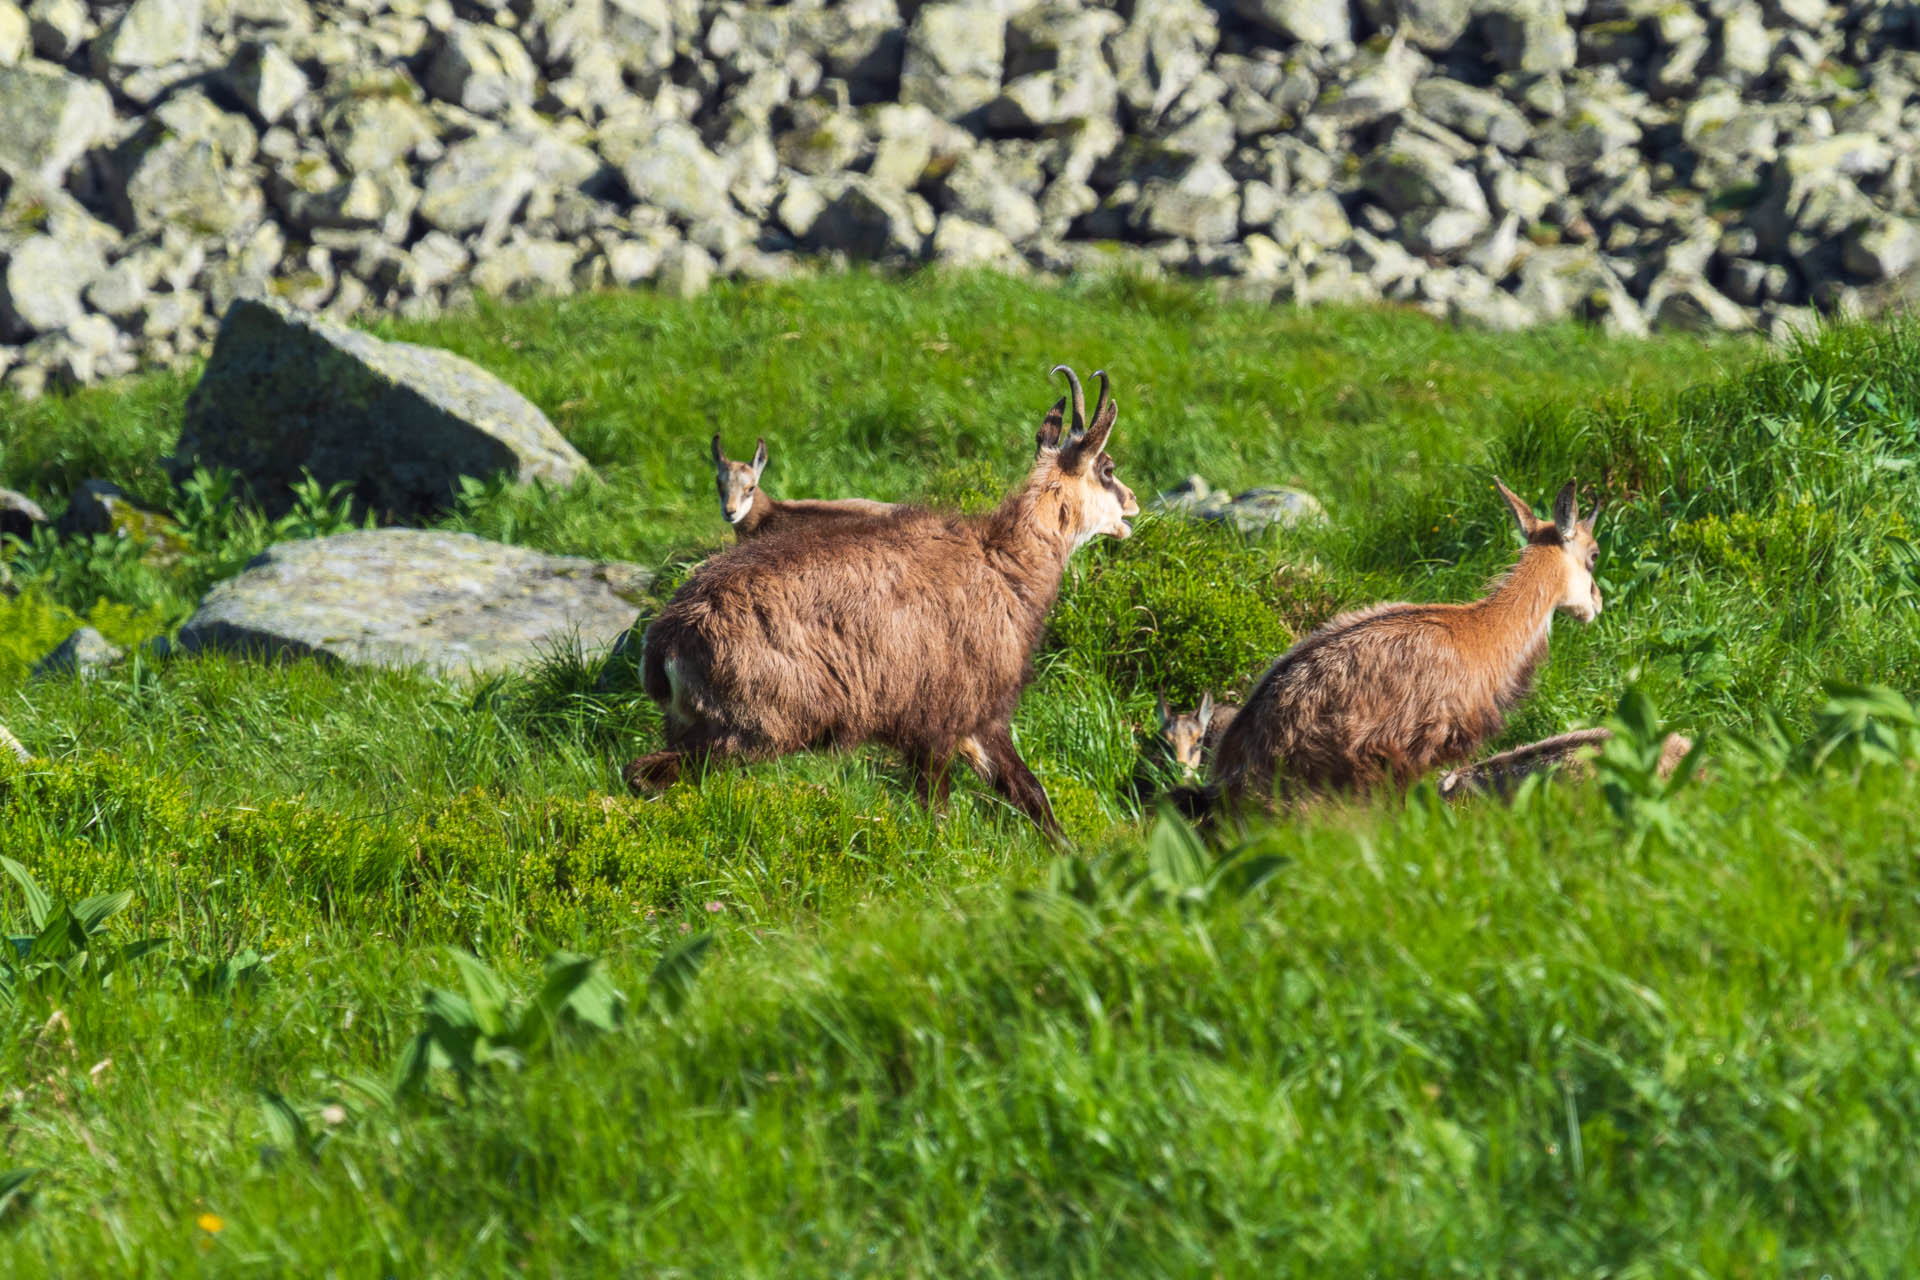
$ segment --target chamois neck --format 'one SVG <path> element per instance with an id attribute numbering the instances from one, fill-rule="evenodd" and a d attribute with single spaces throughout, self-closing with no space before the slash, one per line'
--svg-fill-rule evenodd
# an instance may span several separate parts
<path id="1" fill-rule="evenodd" d="M 775 504 L 763 488 L 756 487 L 747 515 L 734 526 L 740 535 L 745 536 L 761 530 L 776 513 Z"/>
<path id="2" fill-rule="evenodd" d="M 1468 607 L 1483 625 L 1483 641 L 1488 647 L 1488 657 L 1507 670 L 1517 672 L 1531 670 L 1546 650 L 1552 617 L 1563 592 L 1563 552 L 1557 547 L 1528 545 L 1513 569 L 1481 600 Z"/>
<path id="3" fill-rule="evenodd" d="M 996 567 L 1022 589 L 1022 594 L 1041 610 L 1051 607 L 1074 546 L 1070 516 L 1063 496 L 1055 487 L 1040 483 L 1030 483 L 1004 501 L 986 520 L 986 548 Z"/>

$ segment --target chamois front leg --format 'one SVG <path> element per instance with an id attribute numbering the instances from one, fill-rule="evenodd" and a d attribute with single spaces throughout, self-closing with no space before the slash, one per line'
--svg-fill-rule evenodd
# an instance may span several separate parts
<path id="1" fill-rule="evenodd" d="M 952 753 L 927 748 L 913 748 L 905 752 L 916 795 L 924 806 L 936 812 L 945 813 L 950 798 Z"/>
<path id="2" fill-rule="evenodd" d="M 1065 842 L 1064 832 L 1055 817 L 1045 792 L 1038 780 L 1019 755 L 1012 741 L 1009 727 L 1001 727 L 975 736 L 991 767 L 990 783 L 1008 802 L 1031 819 L 1052 840 Z"/>

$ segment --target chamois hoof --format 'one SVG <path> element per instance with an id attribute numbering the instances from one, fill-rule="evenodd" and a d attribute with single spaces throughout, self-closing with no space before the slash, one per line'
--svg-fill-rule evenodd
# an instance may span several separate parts
<path id="1" fill-rule="evenodd" d="M 623 777 L 629 789 L 636 793 L 648 793 L 664 791 L 678 780 L 681 773 L 683 757 L 680 752 L 660 751 L 636 759 L 624 768 Z"/>

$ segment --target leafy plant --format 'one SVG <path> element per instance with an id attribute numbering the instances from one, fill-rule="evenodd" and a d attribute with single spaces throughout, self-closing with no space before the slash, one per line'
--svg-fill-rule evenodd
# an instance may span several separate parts
<path id="1" fill-rule="evenodd" d="M 1676 846 L 1688 835 L 1687 823 L 1673 804 L 1673 797 L 1691 783 L 1703 742 L 1696 740 L 1684 760 L 1665 779 L 1659 773 L 1668 731 L 1661 723 L 1651 698 L 1637 686 L 1628 687 L 1607 725 L 1612 734 L 1602 746 L 1597 766 L 1604 798 L 1626 831 L 1629 851 L 1637 850 L 1651 838 Z"/>
<path id="2" fill-rule="evenodd" d="M 1910 698 L 1887 686 L 1833 680 L 1822 683 L 1828 699 L 1815 713 L 1814 731 L 1808 741 L 1808 765 L 1815 770 L 1832 763 L 1853 770 L 1870 765 L 1906 765 L 1920 758 L 1920 710 Z"/>
<path id="3" fill-rule="evenodd" d="M 199 957 L 178 962 L 179 971 L 189 990 L 199 996 L 226 998 L 238 992 L 256 989 L 267 979 L 266 958 L 253 948 L 245 948 L 221 960 Z"/>
<path id="4" fill-rule="evenodd" d="M 1045 915 L 1073 914 L 1092 921 L 1144 911 L 1172 910 L 1185 915 L 1225 900 L 1245 898 L 1259 890 L 1286 865 L 1286 858 L 1255 852 L 1255 846 L 1244 844 L 1216 852 L 1209 850 L 1196 831 L 1170 809 L 1163 809 L 1146 839 L 1142 861 L 1097 863 L 1068 854 L 1050 864 L 1046 889 L 1016 890 L 1015 899 Z"/>
<path id="5" fill-rule="evenodd" d="M 32 986 L 86 982 L 102 986 L 123 966 L 165 945 L 165 938 L 156 937 L 115 945 L 106 938 L 105 922 L 131 904 L 132 892 L 126 891 L 86 898 L 75 904 L 52 900 L 21 863 L 0 855 L 0 866 L 24 891 L 32 933 L 9 935 L 10 946 L 0 957 L 0 1001 L 13 1004 L 21 991 Z"/>

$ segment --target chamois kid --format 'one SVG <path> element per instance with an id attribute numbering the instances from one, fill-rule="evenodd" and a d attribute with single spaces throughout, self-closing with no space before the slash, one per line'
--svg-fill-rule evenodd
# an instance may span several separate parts
<path id="1" fill-rule="evenodd" d="M 1526 542 L 1518 563 L 1484 598 L 1467 604 L 1382 604 L 1338 616 L 1297 643 L 1263 675 L 1218 744 L 1206 797 L 1272 799 L 1277 784 L 1286 798 L 1328 790 L 1364 790 L 1382 783 L 1406 786 L 1436 767 L 1464 762 L 1502 727 L 1506 714 L 1530 692 L 1535 670 L 1547 657 L 1550 623 L 1557 609 L 1590 623 L 1603 605 L 1591 572 L 1597 555 L 1593 518 L 1577 520 L 1575 484 L 1569 482 L 1556 497 L 1553 520 L 1537 520 L 1527 504 L 1495 480 Z"/>
<path id="2" fill-rule="evenodd" d="M 1072 429 L 1062 437 L 1063 399 L 1052 407 L 1038 432 L 1035 462 L 1025 483 L 992 513 L 970 517 L 905 507 L 873 517 L 808 523 L 743 543 L 705 563 L 649 625 L 643 640 L 642 678 L 645 691 L 664 708 L 666 749 L 632 762 L 624 775 L 635 790 L 669 786 L 690 762 L 771 758 L 801 750 L 882 742 L 905 756 L 923 801 L 945 801 L 953 756 L 964 755 L 1002 796 L 1052 836 L 1060 833 L 1045 792 L 1013 747 L 1010 721 L 1071 553 L 1096 536 L 1129 537 L 1138 505 L 1104 450 L 1118 414 L 1104 375 L 1090 422 L 1080 381 L 1062 365 L 1071 389 Z"/>
<path id="3" fill-rule="evenodd" d="M 768 447 L 764 438 L 759 438 L 751 462 L 732 461 L 724 455 L 719 434 L 712 436 L 711 449 L 722 512 L 740 541 L 776 531 L 802 521 L 883 514 L 893 510 L 893 505 L 866 499 L 818 500 L 773 500 L 758 483 L 768 462 Z"/>
<path id="4" fill-rule="evenodd" d="M 1173 712 L 1163 695 L 1158 697 L 1156 707 L 1159 729 L 1158 736 L 1151 740 L 1143 753 L 1149 765 L 1174 774 L 1182 781 L 1195 782 L 1202 778 L 1222 735 L 1239 710 L 1234 704 L 1215 704 L 1209 691 L 1192 712 Z"/>

